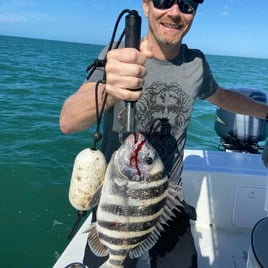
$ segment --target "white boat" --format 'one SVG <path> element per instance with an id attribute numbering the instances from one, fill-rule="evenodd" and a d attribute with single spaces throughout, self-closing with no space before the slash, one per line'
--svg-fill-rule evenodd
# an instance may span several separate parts
<path id="1" fill-rule="evenodd" d="M 198 262 L 198 267 L 203 268 L 213 267 L 214 268 L 235 268 L 268 267 L 268 184 L 267 169 L 264 165 L 261 158 L 261 154 L 256 154 L 236 152 L 197 150 L 185 150 L 184 159 L 184 168 L 182 176 L 183 179 L 185 200 L 191 205 L 196 208 L 197 214 L 197 220 L 192 222 L 192 229 L 199 257 Z M 91 214 L 81 227 L 55 264 L 53 268 L 63 268 L 72 263 L 82 263 L 85 246 L 87 242 L 87 234 L 84 232 L 90 224 L 91 220 Z M 68 267 L 83 267 L 74 265 Z M 254 130 L 256 130 L 256 124 Z"/>
<path id="2" fill-rule="evenodd" d="M 254 226 L 258 221 L 267 216 L 268 211 L 267 170 L 263 165 L 260 154 L 233 153 L 214 151 L 192 150 L 186 150 L 184 158 L 184 169 L 183 173 L 184 191 L 185 197 L 188 203 L 195 207 L 197 211 L 197 221 L 191 223 L 196 245 L 199 253 L 199 267 L 202 268 L 212 267 L 217 268 L 245 268 L 246 266 L 248 253 L 250 248 L 251 232 Z M 82 262 L 85 246 L 87 242 L 87 234 L 84 232 L 90 224 L 91 220 L 90 214 L 78 232 L 64 251 L 54 266 L 54 268 L 65 268 L 69 263 Z M 268 227 L 266 235 L 268 240 Z"/>

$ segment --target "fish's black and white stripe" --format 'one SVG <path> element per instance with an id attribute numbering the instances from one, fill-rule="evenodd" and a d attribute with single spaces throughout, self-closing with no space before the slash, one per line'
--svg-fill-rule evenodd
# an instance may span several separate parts
<path id="1" fill-rule="evenodd" d="M 130 182 L 128 191 L 130 196 L 127 198 L 122 197 L 119 193 L 105 198 L 106 202 L 99 204 L 97 228 L 99 237 L 103 244 L 110 249 L 110 259 L 118 261 L 118 258 L 122 257 L 122 261 L 125 257 L 125 252 L 121 248 L 123 244 L 127 252 L 136 247 L 143 241 L 146 240 L 157 224 L 165 206 L 168 193 L 168 182 L 166 177 L 157 181 L 153 180 L 148 183 Z"/>
<path id="2" fill-rule="evenodd" d="M 126 255 L 135 258 L 141 256 L 145 251 L 150 249 L 155 244 L 163 230 L 163 226 L 173 215 L 174 208 L 178 206 L 179 202 L 177 198 L 177 187 L 169 182 L 167 176 L 164 172 L 164 167 L 162 162 L 155 150 L 146 142 L 144 137 L 141 135 L 137 143 L 133 137 L 129 137 L 126 141 L 113 156 L 107 168 L 97 212 L 97 222 L 89 228 L 89 246 L 96 255 L 101 256 L 109 255 L 109 260 L 102 265 L 101 268 L 109 267 L 122 268 Z"/>

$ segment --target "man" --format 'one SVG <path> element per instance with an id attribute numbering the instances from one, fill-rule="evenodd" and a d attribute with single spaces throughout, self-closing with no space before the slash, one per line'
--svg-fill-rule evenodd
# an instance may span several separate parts
<path id="1" fill-rule="evenodd" d="M 98 97 L 101 107 L 104 93 L 108 93 L 108 97 L 105 107 L 104 129 L 102 145 L 102 150 L 109 161 L 111 154 L 119 147 L 118 138 L 119 124 L 116 119 L 118 114 L 124 107 L 124 101 L 136 101 L 136 109 L 137 129 L 142 132 L 147 133 L 151 142 L 157 149 L 164 163 L 169 176 L 181 183 L 182 162 L 187 130 L 193 107 L 196 98 L 205 99 L 217 106 L 235 113 L 248 114 L 265 119 L 268 111 L 268 106 L 256 102 L 246 96 L 220 88 L 214 79 L 203 53 L 198 50 L 192 50 L 182 43 L 183 38 L 190 29 L 198 6 L 204 0 L 143 0 L 142 4 L 144 13 L 148 20 L 148 32 L 141 44 L 140 51 L 132 48 L 122 48 L 113 50 L 108 53 L 105 69 L 106 73 L 106 85 L 102 84 L 99 89 Z M 149 251 L 151 267 L 188 267 L 197 267 L 197 256 L 190 230 L 189 218 L 195 219 L 194 210 L 185 203 L 185 209 L 172 221 L 155 246 Z M 81 86 L 77 92 L 66 100 L 63 107 L 60 120 L 60 127 L 65 134 L 83 130 L 91 126 L 96 120 L 95 95 L 95 82 L 89 81 Z M 90 267 L 97 267 L 98 263 L 91 252 L 86 252 L 85 261 Z M 124 267 L 141 267 L 136 260 L 132 261 L 128 259 Z M 98 73 L 91 79 L 95 81 L 102 78 L 102 73 Z"/>

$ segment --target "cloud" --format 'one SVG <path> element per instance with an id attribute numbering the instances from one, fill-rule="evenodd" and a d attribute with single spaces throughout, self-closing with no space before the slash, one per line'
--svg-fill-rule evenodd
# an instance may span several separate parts
<path id="1" fill-rule="evenodd" d="M 228 16 L 230 12 L 229 6 L 225 5 L 224 8 L 224 9 L 221 14 L 223 16 Z"/>
<path id="2" fill-rule="evenodd" d="M 9 13 L 5 14 L 0 14 L 0 22 L 3 23 L 14 23 L 26 21 L 27 19 L 24 15 L 20 15 L 12 13 Z"/>
<path id="3" fill-rule="evenodd" d="M 14 13 L 8 12 L 10 13 L 0 14 L 0 23 L 4 23 L 8 24 L 31 21 L 45 21 L 49 20 L 49 16 L 45 15 L 47 14 L 35 13 Z"/>
<path id="4" fill-rule="evenodd" d="M 35 3 L 34 1 L 28 0 L 11 0 L 7 1 L 0 1 L 1 10 L 3 8 L 15 9 L 19 8 L 30 7 L 34 5 Z"/>
<path id="5" fill-rule="evenodd" d="M 16 0 L 2 1 L 0 0 L 0 23 L 10 24 L 15 23 L 25 22 L 40 21 L 48 20 L 49 16 L 41 11 L 42 12 L 38 12 L 36 8 L 40 8 L 40 6 L 37 1 L 29 0 Z"/>

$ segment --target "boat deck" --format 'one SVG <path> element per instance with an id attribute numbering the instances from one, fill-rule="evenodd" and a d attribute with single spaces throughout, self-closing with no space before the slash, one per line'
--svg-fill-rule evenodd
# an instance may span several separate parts
<path id="1" fill-rule="evenodd" d="M 261 219 L 267 216 L 268 204 L 267 169 L 265 169 L 259 155 L 203 151 L 199 150 L 193 151 L 189 150 L 185 152 L 184 161 L 184 168 L 182 176 L 184 185 L 184 194 L 186 202 L 196 208 L 197 214 L 197 221 L 192 223 L 192 228 L 196 246 L 199 256 L 199 268 L 246 268 L 247 257 L 250 246 L 251 231 L 255 224 Z M 75 237 L 65 250 L 54 266 L 54 268 L 62 268 L 73 262 L 81 262 L 83 258 L 84 250 L 87 240 L 87 234 L 83 233 L 90 224 L 90 215 L 84 223 Z"/>
<path id="2" fill-rule="evenodd" d="M 198 259 L 199 268 L 205 268 L 209 267 L 220 268 L 246 268 L 247 257 L 250 243 L 250 232 L 228 232 L 228 230 L 224 230 L 216 229 L 212 227 L 197 227 L 193 226 L 193 233 L 195 241 L 196 246 L 198 251 L 199 261 Z"/>
<path id="3" fill-rule="evenodd" d="M 250 231 L 230 232 L 228 230 L 218 229 L 211 226 L 198 226 L 192 223 L 192 229 L 199 257 L 198 264 L 199 262 L 199 268 L 215 267 L 213 268 L 245 268 L 246 266 L 247 256 L 250 243 Z M 74 247 L 73 244 L 82 245 L 86 245 L 87 241 L 87 234 L 82 232 L 75 236 L 71 244 L 67 247 L 59 260 L 54 266 L 54 268 L 61 268 L 66 266 L 67 264 L 83 260 L 84 248 Z M 91 216 L 89 216 L 81 227 L 81 230 L 86 230 L 91 221 Z"/>
<path id="4" fill-rule="evenodd" d="M 267 171 L 264 167 L 259 155 L 246 154 L 203 151 L 189 151 L 185 152 L 183 177 L 185 198 L 188 203 L 196 208 L 197 212 L 197 221 L 192 223 L 192 229 L 196 245 L 199 255 L 199 268 L 211 267 L 216 268 L 245 268 L 246 266 L 248 253 L 250 246 L 251 231 L 255 224 L 261 219 L 267 216 L 267 210 L 266 212 L 268 198 L 267 179 Z"/>

